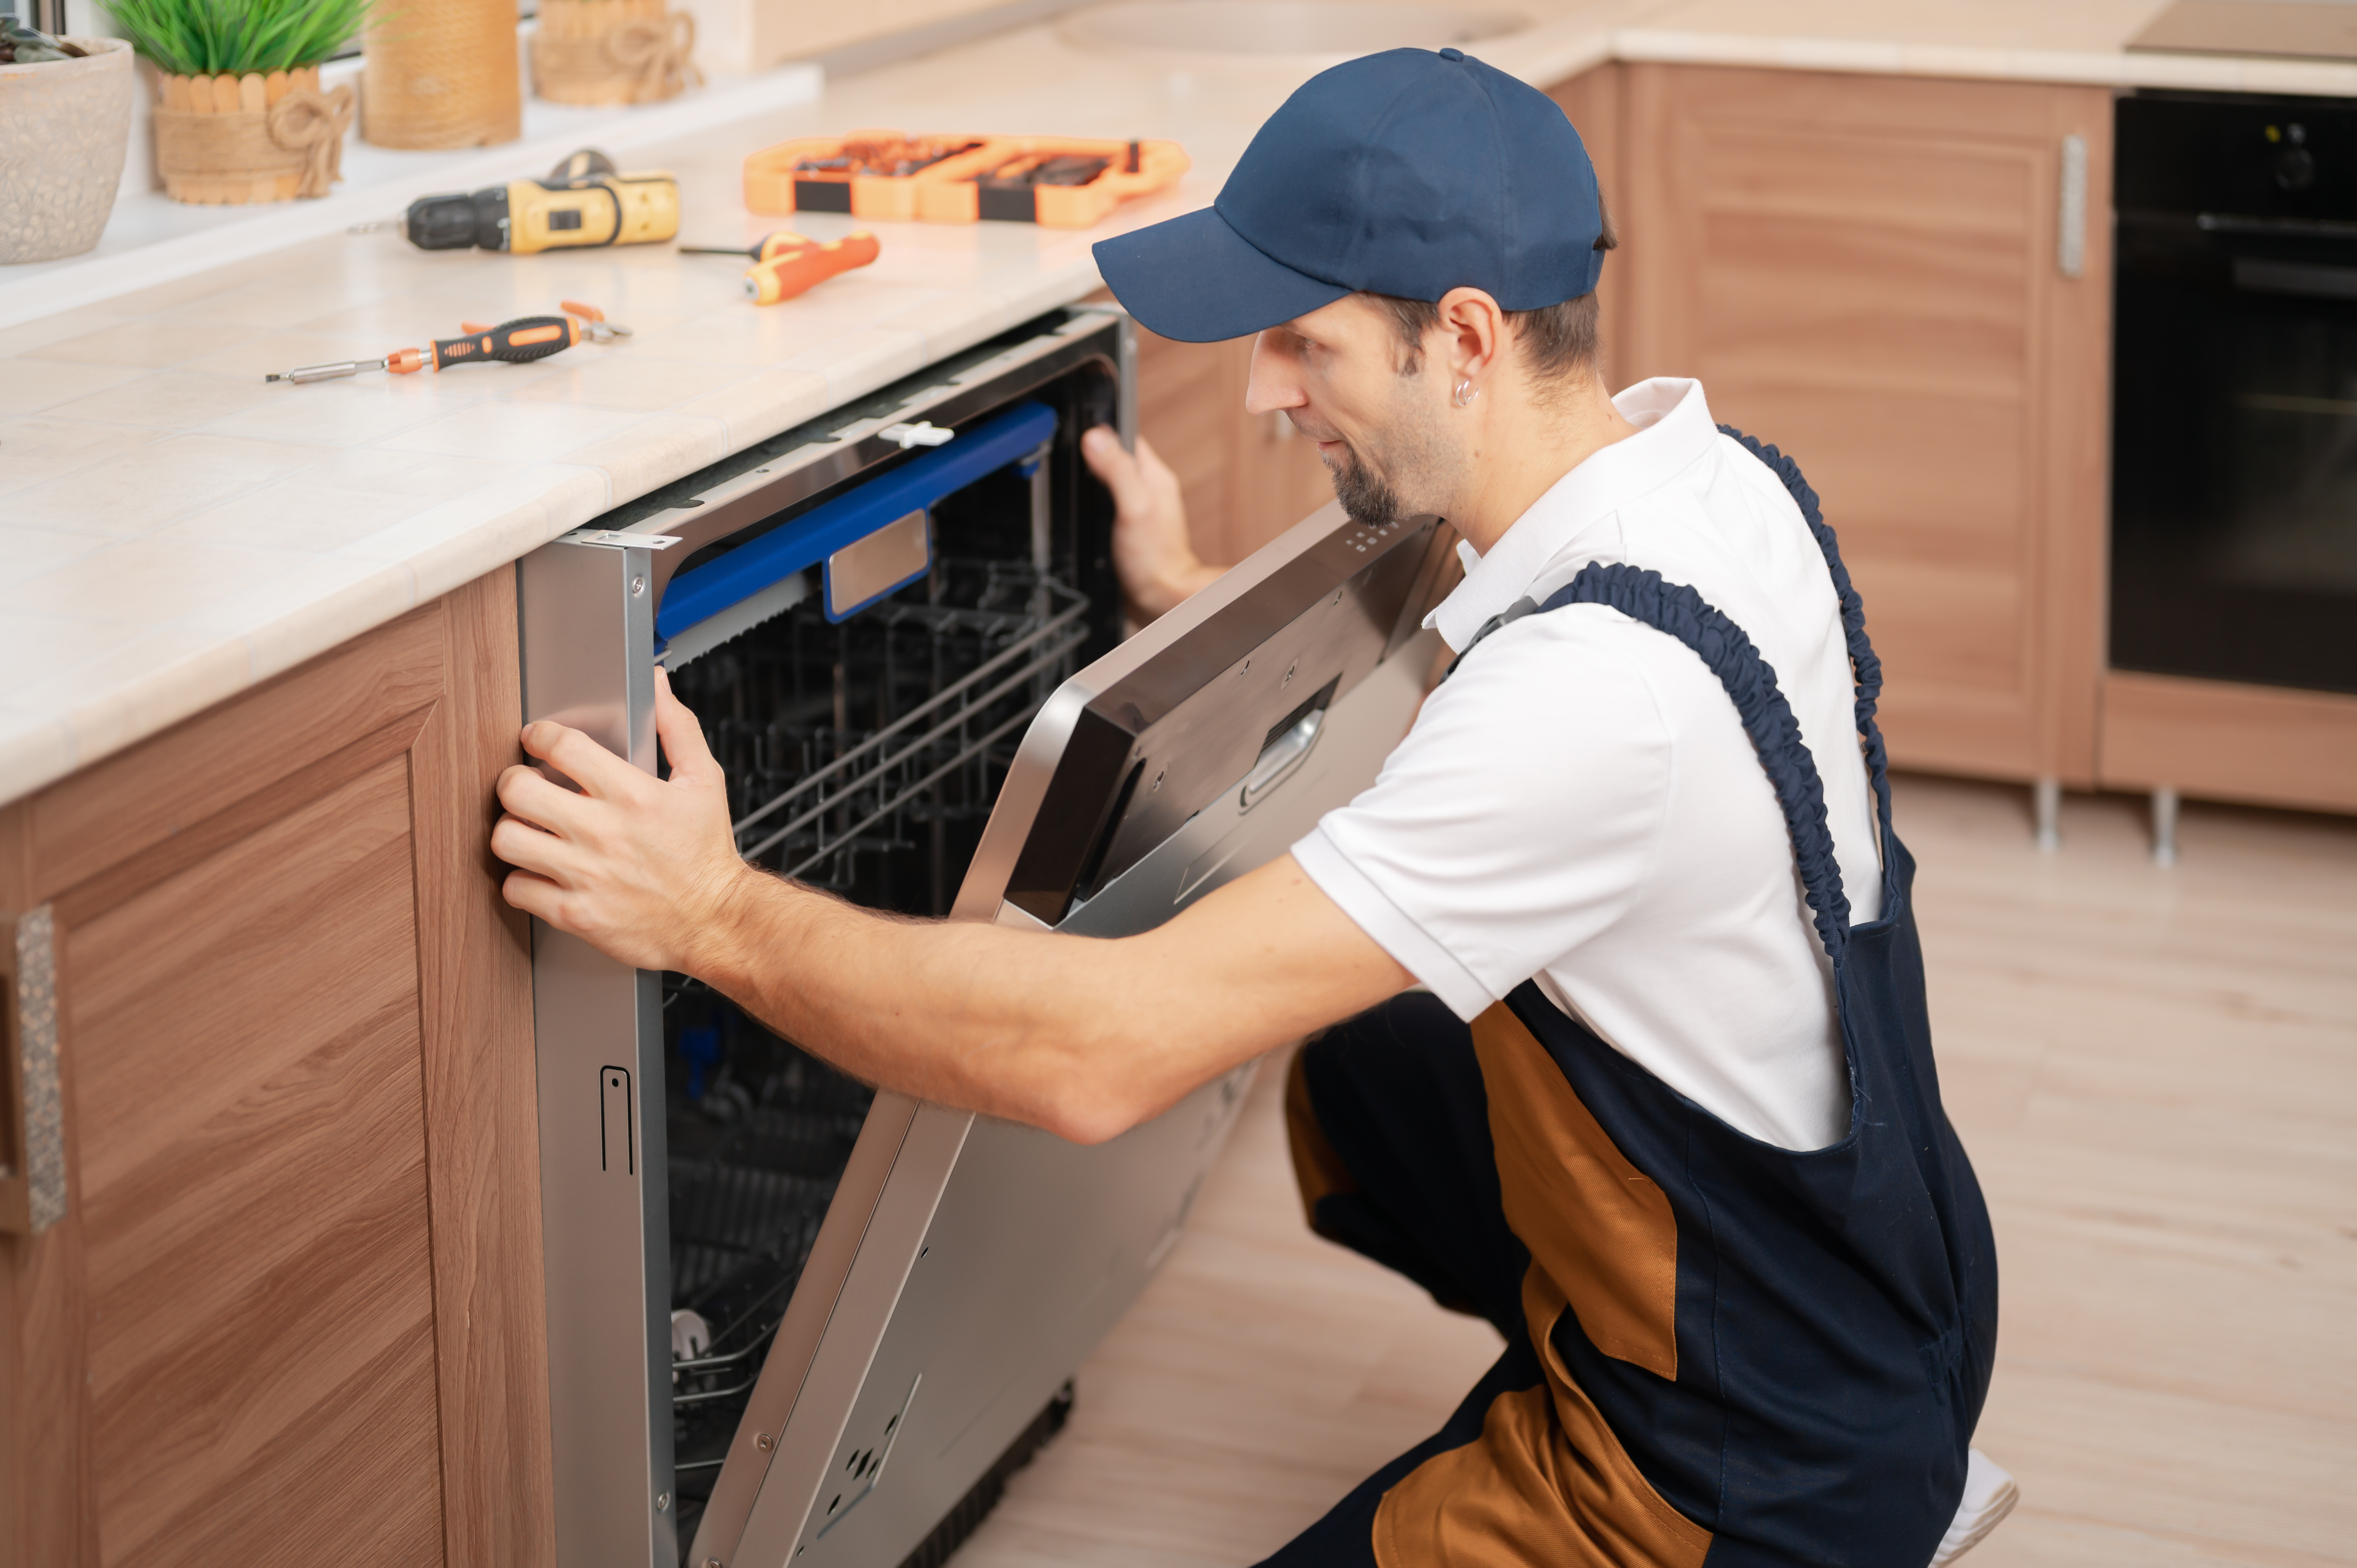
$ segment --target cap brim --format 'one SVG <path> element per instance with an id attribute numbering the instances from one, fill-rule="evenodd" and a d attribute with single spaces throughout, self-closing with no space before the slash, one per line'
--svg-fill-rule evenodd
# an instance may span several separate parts
<path id="1" fill-rule="evenodd" d="M 1092 249 L 1102 277 L 1122 306 L 1152 332 L 1180 341 L 1209 342 L 1247 336 L 1322 307 L 1351 291 L 1285 266 L 1244 241 L 1212 208 L 1206 209 L 1095 243 Z"/>

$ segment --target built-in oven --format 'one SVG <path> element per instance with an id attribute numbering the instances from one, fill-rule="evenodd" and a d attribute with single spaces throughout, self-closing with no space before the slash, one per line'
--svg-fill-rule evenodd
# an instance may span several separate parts
<path id="1" fill-rule="evenodd" d="M 1131 327 L 1114 311 L 1057 312 L 643 499 L 527 557 L 519 567 L 526 712 L 571 723 L 653 770 L 652 668 L 662 661 L 726 768 L 739 849 L 751 860 L 877 908 L 1113 937 L 1148 929 L 1284 847 L 1368 781 L 1411 719 L 1431 657 L 1420 619 L 1451 560 L 1432 519 L 1366 530 L 1329 506 L 1144 631 L 1126 639 L 1110 556 L 1111 501 L 1079 460 L 1080 434 L 1101 422 L 1131 435 Z M 560 932 L 534 928 L 533 975 L 555 1496 L 562 1568 L 771 1568 L 939 1563 L 991 1505 L 1006 1476 L 1060 1424 L 1074 1369 L 1167 1253 L 1228 1127 L 1249 1071 L 1204 1086 L 1163 1116 L 1097 1148 L 873 1091 L 776 1036 L 690 977 L 628 971 Z"/>
<path id="2" fill-rule="evenodd" d="M 2116 107 L 2116 277 L 2109 653 L 2115 669 L 2357 693 L 2357 105 L 2345 101 L 2141 91 L 2121 97 Z"/>

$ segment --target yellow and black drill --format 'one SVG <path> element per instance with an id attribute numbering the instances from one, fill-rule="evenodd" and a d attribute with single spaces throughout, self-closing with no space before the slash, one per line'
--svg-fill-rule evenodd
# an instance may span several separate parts
<path id="1" fill-rule="evenodd" d="M 673 239 L 678 231 L 679 203 L 677 183 L 670 173 L 621 174 L 603 153 L 584 149 L 563 161 L 544 179 L 522 179 L 472 192 L 429 196 L 412 202 L 401 222 L 409 242 L 426 251 L 474 248 L 523 254 L 554 249 L 662 242 Z"/>

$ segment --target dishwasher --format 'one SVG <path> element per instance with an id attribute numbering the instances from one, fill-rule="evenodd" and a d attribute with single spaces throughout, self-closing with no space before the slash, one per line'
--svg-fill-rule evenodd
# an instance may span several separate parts
<path id="1" fill-rule="evenodd" d="M 1454 563 L 1436 519 L 1361 527 L 1329 505 L 1153 625 L 1127 638 L 1111 557 L 1112 501 L 1080 461 L 1079 435 L 1101 423 L 1134 440 L 1133 328 L 1117 310 L 1058 310 L 608 514 L 523 558 L 518 575 L 525 716 L 565 721 L 654 772 L 653 669 L 662 663 L 726 769 L 738 848 L 751 861 L 877 909 L 1111 937 L 1145 930 L 1285 849 L 1323 812 L 1364 788 L 1413 718 L 1435 647 L 1420 622 Z M 1169 1251 L 1250 1080 L 1249 1066 L 1197 1090 L 1163 1115 L 1098 1147 L 870 1090 L 781 1039 L 688 976 L 631 971 L 535 922 L 533 963 L 554 1496 L 561 1568 L 771 1568 L 942 1563 L 1071 1408 L 1074 1370 Z"/>

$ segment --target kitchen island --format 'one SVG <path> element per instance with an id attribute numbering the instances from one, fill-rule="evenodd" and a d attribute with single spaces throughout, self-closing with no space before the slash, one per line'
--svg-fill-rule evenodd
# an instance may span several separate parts
<path id="1" fill-rule="evenodd" d="M 317 1558 L 510 1564 L 552 1561 L 525 932 L 500 904 L 481 844 L 518 713 L 513 561 L 618 506 L 1096 289 L 1092 241 L 1201 204 L 1301 68 L 1268 61 L 1212 68 L 1081 52 L 1041 26 L 847 81 L 806 102 L 630 152 L 680 176 L 689 241 L 743 243 L 782 223 L 746 213 L 737 192 L 742 155 L 784 137 L 867 125 L 1175 136 L 1197 160 L 1184 185 L 1085 235 L 1006 225 L 883 225 L 880 262 L 779 308 L 749 307 L 730 263 L 654 247 L 521 257 L 414 252 L 394 236 L 330 233 L 9 326 L 0 347 L 0 534 L 18 559 L 0 615 L 18 676 L 0 715 L 0 904 L 16 926 L 0 1222 L 11 1230 L 0 1316 L 0 1565 Z M 1965 771 L 2098 783 L 2104 237 L 2091 226 L 2076 278 L 2060 266 L 2063 138 L 2082 138 L 2091 208 L 2101 212 L 2109 88 L 2136 81 L 2357 94 L 2357 70 L 2123 54 L 2151 3 L 1886 8 L 1632 3 L 1568 7 L 1478 52 L 1557 91 L 1592 144 L 1630 242 L 1605 284 L 1614 378 L 1698 369 L 1731 419 L 1797 450 L 1851 542 L 1870 607 L 1897 605 L 1891 730 L 1900 756 Z M 1308 446 L 1240 413 L 1241 349 L 1146 345 L 1142 423 L 1182 464 L 1208 551 L 1232 560 L 1315 497 Z M 1933 302 L 1892 290 L 1911 349 L 1900 371 L 1871 359 L 1877 326 L 1833 338 L 1858 350 L 1814 407 L 1760 368 L 1792 354 L 1795 285 L 1822 311 L 1889 265 L 1926 221 L 1970 242 L 1943 279 L 1975 302 L 1976 331 L 1943 338 Z M 364 354 L 584 298 L 635 333 L 534 365 L 284 386 L 263 372 Z M 1889 388 L 1982 419 L 1991 459 L 1932 476 L 2005 481 L 1911 536 L 1908 464 L 1869 472 L 1842 441 L 1857 403 Z M 1830 158 L 1780 213 L 1744 210 L 1759 182 L 1696 183 L 1664 150 L 1768 136 Z M 1977 203 L 1910 217 L 1908 145 L 1938 145 L 1938 177 L 1974 184 Z M 1797 234 L 1853 236 L 1841 269 L 1783 273 Z M 1691 307 L 1731 279 L 1743 294 L 1732 317 Z M 1961 612 L 1910 588 L 1969 584 Z M 830 239 L 850 220 L 802 214 L 791 226 Z"/>

